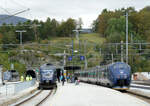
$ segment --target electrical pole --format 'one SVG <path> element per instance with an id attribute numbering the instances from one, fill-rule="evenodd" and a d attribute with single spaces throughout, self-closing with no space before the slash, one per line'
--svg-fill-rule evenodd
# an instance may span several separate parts
<path id="1" fill-rule="evenodd" d="M 128 12 L 126 10 L 126 62 L 128 65 Z"/>
<path id="2" fill-rule="evenodd" d="M 22 33 L 27 32 L 24 30 L 18 30 L 15 32 L 19 32 L 20 34 L 20 44 L 21 46 L 23 41 L 22 40 Z"/>
<path id="3" fill-rule="evenodd" d="M 102 55 L 102 51 L 101 48 L 99 49 L 100 57 Z"/>
<path id="4" fill-rule="evenodd" d="M 40 25 L 33 24 L 33 27 L 32 25 L 34 32 L 35 36 L 35 40 L 38 41 L 37 28 L 38 27 L 42 26 Z"/>
<path id="5" fill-rule="evenodd" d="M 114 56 L 112 52 L 111 56 L 112 54 L 112 64 L 114 61 Z"/>
<path id="6" fill-rule="evenodd" d="M 66 51 L 64 49 L 64 67 L 66 64 Z"/>
<path id="7" fill-rule="evenodd" d="M 85 67 L 83 68 L 87 69 L 87 66 L 88 62 L 87 64 L 86 52 L 86 41 L 84 41 L 84 49 L 85 61 Z"/>
<path id="8" fill-rule="evenodd" d="M 64 62 L 63 62 L 64 74 L 66 77 L 66 73 L 67 73 L 65 69 L 66 63 L 66 51 L 64 49 Z"/>
<path id="9" fill-rule="evenodd" d="M 123 62 L 123 41 L 121 41 L 121 62 Z"/>

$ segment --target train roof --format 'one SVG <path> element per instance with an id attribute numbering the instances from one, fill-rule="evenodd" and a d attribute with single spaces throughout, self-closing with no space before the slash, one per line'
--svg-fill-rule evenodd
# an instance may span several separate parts
<path id="1" fill-rule="evenodd" d="M 50 69 L 48 68 L 52 69 L 56 69 L 56 66 L 55 66 L 51 64 L 47 63 L 48 64 L 43 64 L 43 65 L 39 67 L 42 69 L 46 69 L 44 68 L 48 69 L 46 68 Z"/>
<path id="2" fill-rule="evenodd" d="M 84 73 L 89 72 L 89 69 L 92 73 L 94 70 L 92 70 L 98 68 L 105 69 L 107 67 L 111 68 L 111 67 L 115 65 L 122 64 L 127 65 L 130 69 L 130 66 L 124 62 L 116 62 L 106 65 L 99 66 L 93 67 L 83 71 L 75 71 L 78 73 L 79 72 Z"/>
<path id="3" fill-rule="evenodd" d="M 128 65 L 126 66 L 130 67 L 127 63 L 123 62 L 114 62 L 116 63 L 109 64 L 109 66 L 121 64 Z"/>

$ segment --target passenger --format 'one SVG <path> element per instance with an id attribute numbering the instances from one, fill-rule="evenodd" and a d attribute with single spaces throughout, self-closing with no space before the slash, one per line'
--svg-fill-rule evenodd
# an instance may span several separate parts
<path id="1" fill-rule="evenodd" d="M 67 80 L 68 83 L 70 79 L 70 78 L 69 74 L 66 78 Z"/>
<path id="2" fill-rule="evenodd" d="M 71 79 L 71 83 L 74 83 L 75 81 L 75 79 L 74 74 Z"/>
<path id="3" fill-rule="evenodd" d="M 26 81 L 29 81 L 29 76 L 27 76 L 26 79 Z"/>
<path id="4" fill-rule="evenodd" d="M 30 76 L 29 78 L 30 82 L 32 80 L 32 76 Z"/>
<path id="5" fill-rule="evenodd" d="M 57 79 L 60 84 L 60 76 L 57 76 Z"/>
<path id="6" fill-rule="evenodd" d="M 64 75 L 61 76 L 62 85 L 64 85 L 65 79 Z"/>
<path id="7" fill-rule="evenodd" d="M 24 77 L 22 75 L 21 77 L 21 82 L 25 81 L 24 80 Z"/>
<path id="8" fill-rule="evenodd" d="M 74 79 L 75 81 L 75 85 L 78 85 L 79 83 L 78 77 L 76 75 Z"/>

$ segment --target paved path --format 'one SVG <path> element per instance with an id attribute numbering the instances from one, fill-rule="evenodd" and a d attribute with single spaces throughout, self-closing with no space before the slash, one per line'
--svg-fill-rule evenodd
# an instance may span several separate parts
<path id="1" fill-rule="evenodd" d="M 118 91 L 103 87 L 99 86 L 86 84 L 80 83 L 80 85 L 76 86 L 73 84 L 66 84 L 63 86 L 62 87 L 59 83 L 58 89 L 55 95 L 51 98 L 50 98 L 46 104 L 43 104 L 43 106 L 150 106 L 150 104 L 147 103 L 141 100 L 134 97 L 130 96 L 125 93 L 122 93 Z"/>

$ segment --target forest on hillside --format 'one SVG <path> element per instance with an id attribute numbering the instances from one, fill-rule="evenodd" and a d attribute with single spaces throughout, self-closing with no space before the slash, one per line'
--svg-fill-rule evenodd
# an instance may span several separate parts
<path id="1" fill-rule="evenodd" d="M 129 24 L 129 39 L 131 42 L 131 35 L 135 36 L 133 38 L 134 42 L 150 42 L 150 10 L 150 6 L 148 6 L 138 11 L 137 11 L 132 7 L 130 7 L 126 9 L 122 8 L 123 9 L 117 9 L 114 11 L 110 11 L 106 9 L 105 8 L 102 12 L 94 22 L 93 25 L 93 29 L 100 34 L 100 36 L 106 37 L 108 41 L 108 42 L 112 42 L 116 43 L 121 41 L 122 39 L 125 43 L 126 25 L 126 18 L 125 16 L 127 11 L 129 15 L 128 17 L 129 21 L 128 26 Z"/>
<path id="2" fill-rule="evenodd" d="M 37 20 L 32 20 L 34 21 L 28 20 L 28 21 L 23 23 L 19 23 L 16 25 L 7 25 L 4 23 L 0 28 L 0 44 L 18 44 L 20 40 L 20 38 L 19 33 L 16 33 L 17 30 L 24 30 L 27 32 L 23 33 L 23 43 L 28 42 L 38 41 L 39 42 L 41 40 L 49 39 L 53 37 L 68 37 L 72 35 L 73 33 L 72 29 L 73 30 L 76 29 L 77 24 L 78 24 L 80 29 L 81 27 L 82 21 L 81 19 L 77 20 L 70 18 L 68 20 L 60 22 L 55 19 L 46 18 L 48 19 L 45 22 Z"/>

